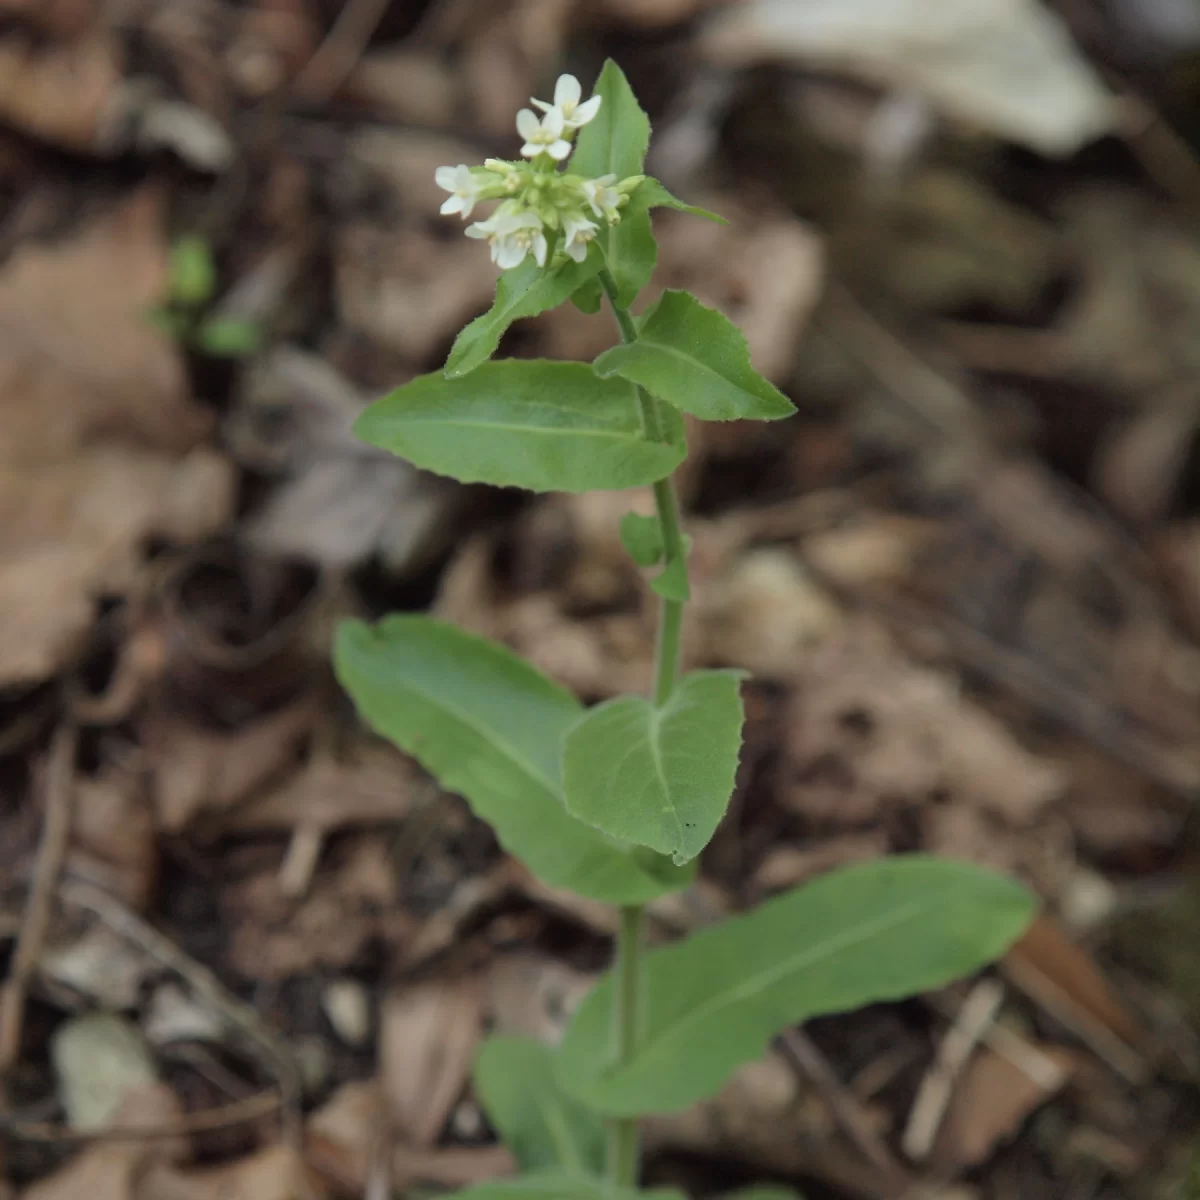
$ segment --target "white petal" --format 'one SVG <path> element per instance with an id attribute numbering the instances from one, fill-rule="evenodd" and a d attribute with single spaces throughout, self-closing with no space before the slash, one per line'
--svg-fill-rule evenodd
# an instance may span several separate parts
<path id="1" fill-rule="evenodd" d="M 439 166 L 435 172 L 435 179 L 436 185 L 444 190 L 452 192 L 456 190 L 457 168 L 449 166 Z"/>
<path id="2" fill-rule="evenodd" d="M 544 148 L 547 153 L 558 162 L 568 157 L 571 151 L 571 144 L 567 141 L 561 139 L 552 143 Z"/>
<path id="3" fill-rule="evenodd" d="M 462 219 L 468 218 L 476 205 L 477 201 L 474 197 L 467 197 L 465 198 L 460 198 Z"/>
<path id="4" fill-rule="evenodd" d="M 531 97 L 530 102 L 533 106 L 543 112 L 548 112 L 553 105 L 550 103 Z"/>
<path id="5" fill-rule="evenodd" d="M 616 181 L 617 176 L 613 173 L 609 173 L 596 178 L 593 182 L 596 185 L 606 187 Z"/>
<path id="6" fill-rule="evenodd" d="M 467 214 L 463 207 L 463 201 L 461 197 L 454 195 L 443 202 L 440 208 L 440 213 L 447 215 L 462 211 L 465 217 Z"/>
<path id="7" fill-rule="evenodd" d="M 585 258 L 587 254 L 587 247 L 586 243 L 579 241 L 570 241 L 564 247 L 565 253 L 576 262 L 582 262 Z"/>
<path id="8" fill-rule="evenodd" d="M 592 97 L 572 112 L 572 123 L 577 127 L 588 123 L 595 117 L 601 105 L 602 97 L 597 95 Z"/>
<path id="9" fill-rule="evenodd" d="M 539 266 L 545 266 L 548 249 L 547 239 L 540 233 L 534 238 L 534 252 L 536 261 Z"/>
<path id="10" fill-rule="evenodd" d="M 579 80 L 571 74 L 561 74 L 557 80 L 554 95 L 555 105 L 565 109 L 573 108 L 579 102 L 581 95 L 581 86 Z"/>
<path id="11" fill-rule="evenodd" d="M 543 151 L 543 146 L 531 142 L 527 142 L 522 145 L 520 153 L 523 157 L 530 158 L 534 158 Z"/>
<path id="12" fill-rule="evenodd" d="M 561 135 L 565 126 L 565 116 L 561 108 L 556 106 L 548 110 L 542 120 L 541 125 L 544 136 L 549 140 L 558 139 Z M 521 133 L 531 141 L 533 135 Z"/>
<path id="13" fill-rule="evenodd" d="M 541 125 L 536 115 L 532 110 L 523 108 L 516 114 L 516 127 L 518 132 L 527 143 L 532 142 L 539 132 Z"/>
<path id="14" fill-rule="evenodd" d="M 464 232 L 467 237 L 475 239 L 483 239 L 489 236 L 489 232 L 482 223 L 476 222 L 467 227 Z"/>
<path id="15" fill-rule="evenodd" d="M 511 240 L 505 240 L 496 242 L 496 262 L 504 270 L 510 269 L 520 264 L 526 256 L 527 248 Z"/>

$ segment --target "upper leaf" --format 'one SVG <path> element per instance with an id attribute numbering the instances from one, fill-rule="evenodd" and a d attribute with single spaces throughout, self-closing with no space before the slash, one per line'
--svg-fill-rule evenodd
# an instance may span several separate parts
<path id="1" fill-rule="evenodd" d="M 618 1186 L 601 1179 L 590 1179 L 561 1172 L 545 1171 L 510 1178 L 494 1179 L 447 1195 L 443 1200 L 688 1200 L 684 1193 L 674 1189 L 658 1188 L 642 1191 Z"/>
<path id="2" fill-rule="evenodd" d="M 736 1067 L 760 1056 L 771 1038 L 787 1025 L 939 987 L 982 966 L 1003 952 L 1027 926 L 1037 903 L 1025 889 L 1003 876 L 961 863 L 915 855 L 892 858 L 838 870 L 754 910 L 646 956 L 644 971 L 645 1007 L 641 1045 L 630 1064 L 611 1067 L 610 1032 L 613 985 L 611 975 L 587 996 L 569 1027 L 557 1063 L 561 1085 L 600 1112 L 625 1116 L 676 1110 L 715 1092 Z"/>
<path id="3" fill-rule="evenodd" d="M 630 204 L 647 209 L 658 207 L 667 207 L 722 224 L 729 224 L 725 218 L 701 207 L 689 204 L 672 195 L 657 179 L 648 176 L 640 183 L 631 196 Z"/>
<path id="4" fill-rule="evenodd" d="M 658 517 L 629 512 L 623 517 L 619 525 L 619 535 L 623 546 L 637 566 L 652 567 L 661 561 L 664 551 L 661 525 Z"/>
<path id="5" fill-rule="evenodd" d="M 575 150 L 570 161 L 570 171 L 591 179 L 612 173 L 618 181 L 641 173 L 650 135 L 650 125 L 622 71 L 612 60 L 607 60 L 597 80 L 593 94 L 602 96 L 602 105 L 593 120 L 579 131 Z M 601 228 L 596 240 L 603 250 L 608 267 L 617 282 L 620 303 L 628 306 L 649 279 L 655 264 L 657 249 L 653 236 L 647 203 L 635 203 L 636 190 L 615 226 Z"/>
<path id="6" fill-rule="evenodd" d="M 642 319 L 637 342 L 616 346 L 598 356 L 593 365 L 598 374 L 606 378 L 617 375 L 638 383 L 680 410 L 708 420 L 729 420 L 743 418 L 771 420 L 791 415 L 795 410 L 789 399 L 752 368 L 745 337 L 721 312 L 706 307 L 688 292 L 668 289 Z"/>
<path id="7" fill-rule="evenodd" d="M 595 117 L 579 131 L 569 168 L 571 172 L 591 179 L 612 173 L 620 180 L 641 173 L 650 135 L 650 124 L 623 72 L 613 60 L 607 59 L 593 89 L 593 94 L 602 97 L 602 103 Z"/>
<path id="8" fill-rule="evenodd" d="M 507 649 L 454 627 L 422 616 L 393 615 L 373 627 L 359 621 L 342 622 L 335 639 L 334 664 L 339 681 L 353 699 L 361 715 L 379 732 L 413 756 L 448 790 L 464 795 L 477 815 L 491 824 L 501 844 L 548 884 L 611 903 L 635 904 L 687 885 L 689 874 L 606 837 L 569 815 L 560 799 L 560 759 L 562 738 L 583 710 L 576 699 Z"/>
<path id="9" fill-rule="evenodd" d="M 524 1171 L 558 1168 L 569 1173 L 596 1176 L 603 1175 L 606 1134 L 601 1118 L 559 1088 L 554 1075 L 554 1051 L 533 1039 L 514 1037 L 489 1037 L 475 1060 L 474 1083 L 491 1123 Z"/>
<path id="10" fill-rule="evenodd" d="M 530 257 L 498 278 L 494 304 L 487 312 L 474 319 L 460 331 L 452 347 L 444 369 L 447 378 L 459 378 L 488 360 L 498 347 L 502 335 L 515 320 L 533 316 L 556 307 L 596 276 L 604 261 L 598 246 L 592 245 L 584 262 L 569 261 L 558 269 L 544 270 Z"/>
<path id="11" fill-rule="evenodd" d="M 731 797 L 737 767 L 743 713 L 739 692 L 739 671 L 701 671 L 684 677 L 661 708 L 638 696 L 619 697 L 592 708 L 566 735 L 563 764 L 564 797 L 568 810 L 585 822 L 624 840 L 640 843 L 683 863 L 693 859 L 709 841 Z"/>
<path id="12" fill-rule="evenodd" d="M 508 359 L 488 362 L 463 378 L 447 379 L 440 371 L 421 376 L 372 404 L 358 417 L 354 432 L 365 441 L 404 457 L 418 466 L 463 481 L 520 487 L 537 492 L 619 489 L 647 484 L 667 476 L 682 460 L 686 452 L 681 421 L 670 429 L 670 445 L 646 440 L 634 387 L 622 380 L 601 380 L 586 364 Z"/>

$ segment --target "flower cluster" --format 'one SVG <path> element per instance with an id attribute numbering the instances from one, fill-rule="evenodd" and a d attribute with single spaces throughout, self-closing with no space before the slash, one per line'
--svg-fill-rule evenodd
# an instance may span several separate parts
<path id="1" fill-rule="evenodd" d="M 602 222 L 612 225 L 620 220 L 620 211 L 643 177 L 635 176 L 619 181 L 612 173 L 592 180 L 557 168 L 570 154 L 573 135 L 595 117 L 602 103 L 599 95 L 581 103 L 581 87 L 575 76 L 563 74 L 556 83 L 553 103 L 531 99 L 540 116 L 529 108 L 518 111 L 516 129 L 524 141 L 519 161 L 487 159 L 483 166 L 440 166 L 434 175 L 438 186 L 451 193 L 440 209 L 443 214 L 459 213 L 466 220 L 480 201 L 502 201 L 487 219 L 468 225 L 466 236 L 488 240 L 493 262 L 506 270 L 518 265 L 531 253 L 540 267 L 559 254 L 581 263 Z"/>

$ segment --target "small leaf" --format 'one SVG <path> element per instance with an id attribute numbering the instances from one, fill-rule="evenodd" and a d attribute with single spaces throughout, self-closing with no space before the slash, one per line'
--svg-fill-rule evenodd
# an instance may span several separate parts
<path id="1" fill-rule="evenodd" d="M 593 120 L 579 131 L 569 170 L 589 179 L 613 173 L 618 181 L 641 173 L 650 135 L 650 123 L 621 70 L 612 60 L 607 60 L 599 76 L 592 94 L 602 96 L 602 105 Z M 655 265 L 657 250 L 651 227 L 648 206 L 635 204 L 632 196 L 618 224 L 612 227 L 602 226 L 596 240 L 602 248 L 607 265 L 617 283 L 620 304 L 628 306 L 649 279 Z"/>
<path id="2" fill-rule="evenodd" d="M 360 438 L 424 468 L 466 482 L 519 487 L 538 492 L 619 489 L 651 483 L 670 474 L 686 454 L 681 420 L 669 429 L 670 445 L 650 441 L 645 436 L 635 390 L 625 381 L 599 379 L 586 364 L 508 359 L 486 363 L 461 379 L 446 379 L 441 371 L 421 376 L 366 408 L 353 427 Z"/>
<path id="3" fill-rule="evenodd" d="M 602 1121 L 590 1110 L 562 1091 L 555 1079 L 553 1050 L 529 1038 L 491 1037 L 485 1041 L 474 1065 L 474 1083 L 490 1121 L 523 1170 L 531 1171 L 557 1167 L 570 1174 L 603 1175 L 606 1135 Z"/>
<path id="4" fill-rule="evenodd" d="M 702 671 L 683 677 L 664 706 L 656 707 L 640 696 L 621 696 L 589 710 L 566 734 L 563 761 L 564 798 L 568 810 L 583 821 L 615 837 L 645 845 L 682 863 L 692 860 L 708 842 L 722 817 L 734 788 L 743 715 L 739 689 L 740 671 Z"/>
<path id="5" fill-rule="evenodd" d="M 173 301 L 191 307 L 202 305 L 213 295 L 216 287 L 216 269 L 208 242 L 199 235 L 189 234 L 180 237 L 171 246 L 169 264 L 170 294 Z"/>
<path id="6" fill-rule="evenodd" d="M 196 346 L 206 353 L 215 357 L 238 358 L 253 354 L 262 345 L 263 335 L 261 327 L 252 322 L 229 318 L 210 318 L 201 324 L 195 335 Z"/>
<path id="7" fill-rule="evenodd" d="M 661 560 L 664 552 L 660 522 L 655 517 L 630 512 L 622 518 L 619 527 L 619 533 L 622 544 L 629 555 L 638 566 L 647 568 L 657 565 Z"/>
<path id="8" fill-rule="evenodd" d="M 360 621 L 343 622 L 335 635 L 334 664 L 337 677 L 366 721 L 429 770 L 446 790 L 464 795 L 475 814 L 492 825 L 501 844 L 546 883 L 611 903 L 635 904 L 688 885 L 691 874 L 603 836 L 567 813 L 561 802 L 560 763 L 563 736 L 583 712 L 578 700 L 503 647 L 427 617 L 394 615 L 371 627 Z"/>
<path id="9" fill-rule="evenodd" d="M 631 196 L 630 203 L 649 209 L 656 207 L 667 207 L 718 223 L 728 225 L 728 221 L 719 215 L 701 207 L 686 203 L 673 196 L 656 178 L 646 177 Z"/>
<path id="10" fill-rule="evenodd" d="M 788 416 L 796 410 L 788 399 L 752 368 L 744 335 L 722 313 L 704 306 L 690 293 L 669 289 L 642 319 L 637 342 L 616 346 L 598 356 L 593 365 L 598 374 L 606 378 L 617 375 L 644 386 L 655 395 L 683 411 L 708 420 L 728 420 L 744 418 L 771 420 Z"/>
<path id="11" fill-rule="evenodd" d="M 658 1188 L 642 1191 L 617 1186 L 602 1179 L 592 1179 L 561 1172 L 538 1172 L 528 1175 L 490 1180 L 444 1196 L 441 1200 L 688 1200 L 684 1193 L 674 1189 Z"/>
<path id="12" fill-rule="evenodd" d="M 685 604 L 690 598 L 690 590 L 685 557 L 679 557 L 667 565 L 663 571 L 651 580 L 649 586 L 655 593 L 666 599 Z"/>
<path id="13" fill-rule="evenodd" d="M 490 309 L 463 328 L 454 342 L 444 369 L 447 378 L 460 378 L 486 362 L 496 350 L 504 333 L 515 320 L 531 317 L 557 307 L 594 278 L 603 265 L 603 257 L 598 246 L 593 244 L 582 263 L 570 261 L 558 269 L 544 270 L 529 256 L 516 267 L 502 274 L 498 279 L 495 301 Z"/>
<path id="14" fill-rule="evenodd" d="M 647 955 L 644 968 L 645 1009 L 639 1053 L 625 1066 L 611 1067 L 610 1032 L 613 985 L 610 975 L 587 996 L 573 1018 L 557 1060 L 559 1083 L 583 1102 L 610 1116 L 674 1111 L 716 1092 L 735 1067 L 759 1057 L 780 1029 L 815 1016 L 843 1012 L 937 988 L 975 970 L 1001 955 L 1025 929 L 1037 906 L 1034 897 L 1011 879 L 970 865 L 913 854 L 840 869 L 754 910 Z"/>
<path id="15" fill-rule="evenodd" d="M 603 295 L 602 288 L 597 278 L 593 277 L 578 288 L 571 296 L 572 303 L 581 311 L 589 315 L 593 315 L 600 311 Z"/>
<path id="16" fill-rule="evenodd" d="M 650 135 L 650 124 L 623 72 L 613 60 L 607 59 L 591 93 L 602 98 L 601 106 L 593 119 L 579 131 L 569 167 L 570 172 L 592 179 L 611 173 L 621 180 L 641 173 Z"/>

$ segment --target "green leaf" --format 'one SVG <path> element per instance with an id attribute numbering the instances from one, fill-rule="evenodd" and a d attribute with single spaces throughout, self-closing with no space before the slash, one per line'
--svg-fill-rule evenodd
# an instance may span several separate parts
<path id="1" fill-rule="evenodd" d="M 650 124 L 620 68 L 611 60 L 607 60 L 599 76 L 592 94 L 602 96 L 601 107 L 593 120 L 579 131 L 568 170 L 589 179 L 613 173 L 619 181 L 641 173 L 650 135 Z M 632 196 L 619 223 L 611 227 L 602 226 L 596 240 L 617 283 L 620 304 L 628 306 L 649 279 L 655 264 L 657 249 L 651 227 L 648 205 L 634 203 Z"/>
<path id="2" fill-rule="evenodd" d="M 743 418 L 771 420 L 788 416 L 796 410 L 788 399 L 752 368 L 744 335 L 722 313 L 704 306 L 688 292 L 668 289 L 642 319 L 637 342 L 616 346 L 598 356 L 593 365 L 598 374 L 606 378 L 617 375 L 639 384 L 675 407 L 707 420 L 729 420 Z"/>
<path id="3" fill-rule="evenodd" d="M 650 124 L 623 72 L 613 60 L 607 59 L 591 93 L 602 97 L 601 105 L 595 117 L 579 131 L 569 166 L 569 172 L 593 179 L 606 174 L 614 174 L 618 181 L 641 173 L 650 135 Z"/>
<path id="4" fill-rule="evenodd" d="M 501 844 L 548 884 L 614 904 L 635 904 L 688 885 L 690 874 L 661 859 L 649 860 L 635 848 L 605 837 L 568 814 L 561 802 L 560 765 L 562 738 L 583 711 L 577 700 L 504 647 L 422 616 L 393 615 L 373 627 L 359 621 L 342 622 L 335 639 L 334 664 L 337 677 L 368 724 L 418 760 L 446 789 L 464 796 L 477 816 L 491 824 Z"/>
<path id="5" fill-rule="evenodd" d="M 686 455 L 682 419 L 669 430 L 670 445 L 647 440 L 634 387 L 622 380 L 602 380 L 584 363 L 508 359 L 486 363 L 463 378 L 447 379 L 440 371 L 421 376 L 372 404 L 359 416 L 354 428 L 358 437 L 427 469 L 466 482 L 519 487 L 538 492 L 619 489 L 647 484 L 669 475 Z"/>
<path id="6" fill-rule="evenodd" d="M 704 208 L 686 203 L 673 196 L 656 178 L 646 177 L 631 196 L 630 205 L 636 204 L 639 208 L 651 209 L 655 207 L 667 207 L 722 224 L 729 224 L 725 218 Z"/>
<path id="7" fill-rule="evenodd" d="M 192 323 L 192 319 L 189 315 L 164 307 L 157 307 L 146 311 L 144 315 L 148 324 L 175 340 L 181 340 L 187 335 Z"/>
<path id="8" fill-rule="evenodd" d="M 610 1031 L 613 985 L 610 975 L 586 997 L 570 1025 L 556 1064 L 560 1083 L 583 1102 L 607 1114 L 629 1115 L 676 1110 L 716 1092 L 735 1067 L 759 1057 L 773 1036 L 787 1025 L 937 988 L 996 959 L 1020 935 L 1035 911 L 1036 901 L 1023 887 L 1000 875 L 960 863 L 913 854 L 840 869 L 738 917 L 647 955 L 644 970 L 646 1001 L 639 1051 L 630 1064 L 611 1068 Z"/>
<path id="9" fill-rule="evenodd" d="M 595 278 L 604 261 L 599 247 L 593 243 L 589 248 L 587 257 L 580 263 L 569 261 L 562 267 L 552 270 L 543 269 L 530 257 L 498 278 L 495 301 L 490 309 L 463 328 L 454 342 L 444 369 L 447 378 L 459 378 L 474 370 L 489 359 L 498 347 L 502 335 L 515 320 L 531 317 L 558 306 Z"/>
<path id="10" fill-rule="evenodd" d="M 664 551 L 660 521 L 655 517 L 630 512 L 622 518 L 619 527 L 619 535 L 624 548 L 636 564 L 641 567 L 653 567 L 661 561 Z"/>
<path id="11" fill-rule="evenodd" d="M 215 357 L 238 358 L 252 354 L 262 345 L 263 335 L 261 327 L 253 322 L 229 318 L 213 318 L 203 321 L 195 335 L 196 346 L 206 353 Z"/>
<path id="12" fill-rule="evenodd" d="M 652 1200 L 688 1200 L 683 1193 L 674 1189 L 658 1188 L 642 1191 L 617 1186 L 600 1179 L 590 1179 L 561 1172 L 539 1172 L 511 1178 L 491 1180 L 447 1195 L 443 1200 Z"/>
<path id="13" fill-rule="evenodd" d="M 554 1071 L 554 1051 L 533 1039 L 513 1037 L 490 1037 L 485 1042 L 475 1061 L 474 1083 L 490 1121 L 523 1170 L 533 1171 L 554 1167 L 573 1174 L 602 1176 L 604 1167 L 606 1131 L 600 1117 L 565 1093 L 557 1084 Z"/>
<path id="14" fill-rule="evenodd" d="M 649 586 L 655 593 L 666 599 L 685 604 L 690 598 L 690 590 L 687 571 L 686 559 L 681 557 L 669 563 L 663 571 L 651 580 Z"/>
<path id="15" fill-rule="evenodd" d="M 169 260 L 169 283 L 171 300 L 186 306 L 197 306 L 205 303 L 213 294 L 216 288 L 216 269 L 209 245 L 203 237 L 193 234 L 180 236 L 171 246 Z"/>
<path id="16" fill-rule="evenodd" d="M 589 315 L 593 315 L 599 312 L 603 297 L 602 289 L 598 279 L 593 277 L 578 288 L 571 296 L 572 303 L 582 312 Z"/>
<path id="17" fill-rule="evenodd" d="M 692 860 L 708 842 L 721 819 L 733 791 L 743 714 L 738 684 L 744 673 L 732 671 L 701 671 L 683 677 L 665 705 L 657 707 L 642 697 L 624 695 L 591 708 L 566 734 L 563 761 L 564 798 L 568 810 L 583 821 L 615 837 L 645 845 L 682 863 Z"/>

